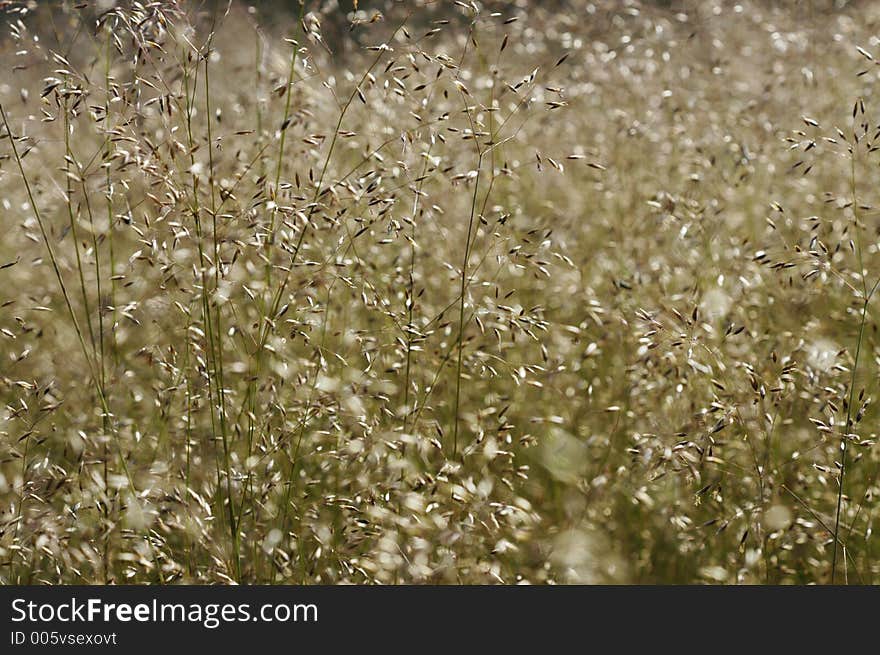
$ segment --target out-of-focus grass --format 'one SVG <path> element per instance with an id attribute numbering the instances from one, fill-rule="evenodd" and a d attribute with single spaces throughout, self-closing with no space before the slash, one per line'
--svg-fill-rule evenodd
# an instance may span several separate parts
<path id="1" fill-rule="evenodd" d="M 331 6 L 286 21 L 237 4 L 200 12 L 198 3 L 11 7 L 0 51 L 0 99 L 8 122 L 0 127 L 0 332 L 0 579 L 7 583 L 667 582 L 756 583 L 873 582 L 877 564 L 871 536 L 877 493 L 875 285 L 880 278 L 874 183 L 876 10 L 865 4 L 835 12 L 760 3 L 590 3 L 586 5 L 406 3 L 354 14 L 351 35 L 340 32 Z"/>

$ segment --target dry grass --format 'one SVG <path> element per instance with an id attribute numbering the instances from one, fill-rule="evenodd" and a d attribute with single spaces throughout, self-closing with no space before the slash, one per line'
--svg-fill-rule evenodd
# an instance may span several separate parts
<path id="1" fill-rule="evenodd" d="M 751 2 L 622 3 L 597 1 L 579 8 L 538 3 L 392 3 L 379 15 L 362 8 L 350 33 L 334 8 L 273 17 L 237 3 L 207 11 L 200 3 L 6 5 L 6 32 L 0 45 L 0 201 L 4 217 L 0 264 L 0 578 L 5 583 L 262 583 L 875 582 L 879 570 L 871 536 L 877 501 L 877 332 L 875 291 L 880 280 L 880 244 L 873 179 L 880 128 L 873 120 L 880 14 L 868 5 L 840 10 Z"/>

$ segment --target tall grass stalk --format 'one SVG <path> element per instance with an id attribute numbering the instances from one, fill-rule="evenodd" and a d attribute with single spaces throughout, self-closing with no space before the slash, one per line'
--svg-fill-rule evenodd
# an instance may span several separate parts
<path id="1" fill-rule="evenodd" d="M 37 223 L 61 292 L 83 356 L 86 361 L 89 372 L 89 376 L 97 394 L 104 415 L 111 416 L 110 410 L 98 376 L 95 370 L 95 364 L 90 357 L 83 332 L 73 307 L 72 301 L 60 269 L 60 265 L 32 191 L 30 183 L 23 167 L 22 161 L 15 143 L 15 139 L 4 107 L 0 103 L 0 112 L 6 132 L 26 193 L 32 211 Z M 131 496 L 131 502 L 138 502 L 136 488 L 125 459 L 117 432 L 116 437 L 118 459 L 124 472 Z M 148 533 L 145 533 L 144 539 L 153 557 L 157 576 L 160 582 L 164 581 L 161 565 Z"/>

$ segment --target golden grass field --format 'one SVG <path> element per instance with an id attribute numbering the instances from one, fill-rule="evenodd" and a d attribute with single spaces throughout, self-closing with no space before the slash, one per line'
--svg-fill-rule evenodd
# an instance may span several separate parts
<path id="1" fill-rule="evenodd" d="M 224 583 L 875 583 L 880 569 L 872 528 L 878 506 L 878 285 L 880 281 L 877 100 L 880 6 L 874 3 L 721 2 L 375 2 L 347 16 L 331 2 L 281 12 L 234 3 L 100 1 L 79 3 L 0 2 L 0 217 L 0 582 L 7 584 Z"/>

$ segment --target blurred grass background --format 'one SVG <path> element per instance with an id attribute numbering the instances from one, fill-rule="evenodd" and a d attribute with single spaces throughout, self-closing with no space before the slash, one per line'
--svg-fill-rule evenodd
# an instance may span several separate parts
<path id="1" fill-rule="evenodd" d="M 877 7 L 870 2 L 573 2 L 437 3 L 323 3 L 292 4 L 196 3 L 7 3 L 1 41 L 0 197 L 6 234 L 0 246 L 0 500 L 0 574 L 5 582 L 60 583 L 342 583 L 777 583 L 872 582 L 877 569 L 872 538 L 880 463 L 876 453 L 877 333 L 872 300 L 880 269 L 874 194 Z"/>

